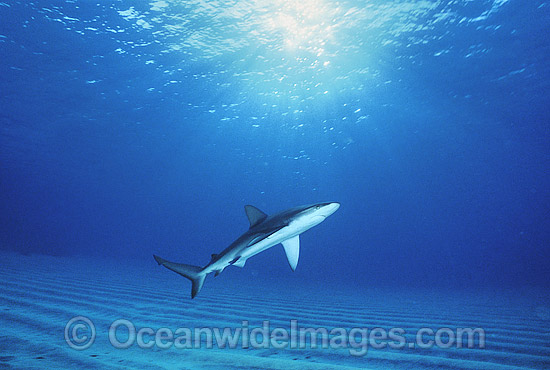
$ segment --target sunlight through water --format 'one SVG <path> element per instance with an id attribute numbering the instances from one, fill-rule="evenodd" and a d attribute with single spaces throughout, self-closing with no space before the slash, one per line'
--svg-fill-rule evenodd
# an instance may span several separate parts
<path id="1" fill-rule="evenodd" d="M 323 117 L 322 111 L 328 107 L 340 107 L 340 117 L 331 117 L 332 123 L 323 122 L 322 129 L 328 132 L 338 125 L 336 121 L 365 124 L 374 112 L 389 109 L 404 87 L 403 83 L 420 64 L 450 58 L 465 60 L 486 55 L 490 50 L 487 45 L 471 37 L 448 43 L 453 34 L 447 31 L 454 26 L 456 32 L 478 34 L 503 33 L 494 17 L 509 0 L 488 0 L 477 2 L 475 7 L 471 1 L 355 1 L 295 0 L 189 1 L 158 0 L 146 3 L 95 4 L 93 19 L 79 9 L 84 5 L 71 5 L 36 8 L 36 12 L 57 26 L 86 38 L 96 37 L 117 44 L 107 54 L 141 65 L 152 77 L 143 80 L 144 84 L 128 84 L 128 90 L 140 89 L 150 95 L 180 101 L 183 108 L 203 112 L 223 125 L 233 122 L 253 128 L 262 127 L 261 121 L 277 122 L 280 127 L 299 129 L 306 125 L 306 111 L 310 120 L 313 112 Z M 94 68 L 83 83 L 101 89 L 111 77 L 103 73 L 101 68 Z M 93 66 L 101 66 L 106 56 L 99 53 L 85 62 Z M 210 94 L 187 93 L 198 89 L 209 90 Z M 112 91 L 104 88 L 101 92 L 106 100 Z M 344 147 L 354 142 L 346 139 L 340 146 Z"/>
<path id="2" fill-rule="evenodd" d="M 333 17 L 334 10 L 328 8 L 327 4 L 323 1 L 309 0 L 293 0 L 289 1 L 279 1 L 275 2 L 278 9 L 268 21 L 266 27 L 269 31 L 283 35 L 285 48 L 292 52 L 301 51 L 305 51 L 318 57 L 322 56 L 328 39 L 332 39 L 333 24 L 337 21 Z"/>

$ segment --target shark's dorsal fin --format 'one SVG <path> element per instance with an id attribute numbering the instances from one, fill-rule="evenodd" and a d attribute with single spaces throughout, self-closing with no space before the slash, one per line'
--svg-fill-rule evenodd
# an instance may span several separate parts
<path id="1" fill-rule="evenodd" d="M 254 206 L 248 205 L 245 206 L 245 211 L 247 216 L 250 223 L 250 228 L 251 228 L 259 224 L 265 220 L 268 216 L 263 212 Z"/>

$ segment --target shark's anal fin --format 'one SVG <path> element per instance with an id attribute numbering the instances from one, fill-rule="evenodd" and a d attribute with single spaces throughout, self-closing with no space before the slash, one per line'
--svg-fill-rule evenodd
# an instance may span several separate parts
<path id="1" fill-rule="evenodd" d="M 254 206 L 248 205 L 245 206 L 245 211 L 248 218 L 250 224 L 250 228 L 251 228 L 259 224 L 265 220 L 268 216 L 263 212 Z"/>
<path id="2" fill-rule="evenodd" d="M 285 251 L 289 265 L 294 272 L 298 264 L 299 256 L 299 235 L 295 236 L 282 242 L 283 247 Z"/>

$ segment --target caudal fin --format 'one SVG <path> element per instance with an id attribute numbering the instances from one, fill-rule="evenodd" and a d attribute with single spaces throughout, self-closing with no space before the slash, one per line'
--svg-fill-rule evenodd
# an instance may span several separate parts
<path id="1" fill-rule="evenodd" d="M 200 291 L 204 283 L 206 277 L 206 273 L 203 273 L 201 267 L 190 265 L 171 262 L 164 259 L 155 255 L 154 256 L 157 263 L 191 280 L 192 284 L 192 288 L 191 297 L 194 298 Z"/>

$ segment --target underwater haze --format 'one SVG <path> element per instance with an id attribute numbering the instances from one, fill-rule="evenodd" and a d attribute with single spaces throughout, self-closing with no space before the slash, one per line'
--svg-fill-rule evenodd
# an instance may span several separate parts
<path id="1" fill-rule="evenodd" d="M 0 305 L 5 332 L 0 335 L 0 368 L 350 369 L 463 368 L 477 369 L 548 369 L 550 361 L 550 2 L 539 0 L 374 0 L 112 1 L 0 1 L 0 256 Z M 358 357 L 334 350 L 179 349 L 115 349 L 107 340 L 109 324 L 119 318 L 138 321 L 140 326 L 234 326 L 242 320 L 275 320 L 285 328 L 293 318 L 318 326 L 404 327 L 481 326 L 488 337 L 486 349 L 379 350 Z M 203 266 L 250 227 L 242 206 L 251 204 L 269 215 L 292 207 L 322 202 L 340 202 L 340 210 L 300 237 L 300 260 L 295 273 L 290 270 L 280 245 L 253 257 L 243 269 L 230 266 L 218 278 L 208 277 L 200 295 L 191 301 L 189 281 L 157 266 L 152 254 L 182 263 Z M 98 328 L 96 344 L 82 352 L 69 348 L 62 338 L 66 321 L 79 314 L 90 318 Z"/>

